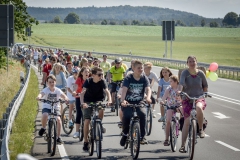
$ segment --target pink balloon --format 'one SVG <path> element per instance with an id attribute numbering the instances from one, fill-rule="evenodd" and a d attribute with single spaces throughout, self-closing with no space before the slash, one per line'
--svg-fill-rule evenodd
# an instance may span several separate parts
<path id="1" fill-rule="evenodd" d="M 218 68 L 218 64 L 215 62 L 214 62 L 210 64 L 209 70 L 212 72 L 216 71 Z"/>

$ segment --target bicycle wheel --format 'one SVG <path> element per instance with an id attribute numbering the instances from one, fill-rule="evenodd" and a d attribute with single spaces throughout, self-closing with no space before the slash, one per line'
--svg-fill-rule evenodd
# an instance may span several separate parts
<path id="1" fill-rule="evenodd" d="M 79 141 L 82 141 L 84 136 L 84 123 L 83 116 L 82 116 L 80 124 L 79 133 Z"/>
<path id="2" fill-rule="evenodd" d="M 64 132 L 68 135 L 72 132 L 73 128 L 70 127 L 69 129 L 69 106 L 68 106 L 64 108 L 62 115 L 62 127 Z"/>
<path id="3" fill-rule="evenodd" d="M 137 159 L 139 154 L 140 148 L 140 131 L 139 122 L 135 122 L 132 124 L 130 136 L 131 136 L 130 146 L 131 154 L 133 159 Z"/>
<path id="4" fill-rule="evenodd" d="M 95 135 L 96 149 L 98 159 L 101 159 L 102 151 L 102 135 L 101 126 L 100 122 L 97 122 L 95 128 Z"/>
<path id="5" fill-rule="evenodd" d="M 196 139 L 196 121 L 194 118 L 191 122 L 190 126 L 189 127 L 189 138 L 188 143 L 189 155 L 189 159 L 192 160 L 194 156 L 195 143 Z"/>
<path id="6" fill-rule="evenodd" d="M 152 111 L 150 106 L 149 108 L 147 108 L 146 124 L 146 134 L 148 137 L 151 133 L 152 127 Z"/>
<path id="7" fill-rule="evenodd" d="M 88 139 L 89 143 L 88 146 L 89 156 L 92 156 L 93 155 L 94 145 L 93 131 L 93 128 L 91 128 L 89 132 Z"/>
<path id="8" fill-rule="evenodd" d="M 175 121 L 171 121 L 170 132 L 170 140 L 171 148 L 172 152 L 176 152 L 177 141 L 176 128 L 176 122 Z"/>
<path id="9" fill-rule="evenodd" d="M 51 119 L 49 122 L 48 135 L 49 135 L 48 144 L 48 153 L 50 153 L 50 156 L 54 156 L 55 155 L 56 147 L 56 142 L 57 138 L 56 131 L 56 121 L 55 119 Z"/>
<path id="10" fill-rule="evenodd" d="M 115 108 L 116 116 L 118 116 L 118 114 L 119 102 L 118 98 L 119 97 L 115 96 Z M 117 93 L 115 94 L 117 95 Z"/>

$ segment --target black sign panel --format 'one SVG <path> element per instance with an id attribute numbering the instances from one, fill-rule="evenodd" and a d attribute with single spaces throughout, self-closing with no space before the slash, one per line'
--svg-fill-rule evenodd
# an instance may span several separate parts
<path id="1" fill-rule="evenodd" d="M 6 47 L 7 45 L 7 35 L 8 31 L 7 22 L 7 15 L 9 15 L 9 46 L 13 45 L 14 43 L 14 9 L 13 5 L 8 5 L 9 8 L 8 9 L 9 12 L 7 14 L 7 5 L 0 5 L 0 46 L 2 46 Z"/>
<path id="2" fill-rule="evenodd" d="M 162 21 L 162 40 L 174 40 L 173 41 L 175 40 L 175 21 Z M 172 32 L 172 36 L 171 35 L 171 30 Z M 172 37 L 173 38 L 172 39 L 170 38 Z"/>
<path id="3" fill-rule="evenodd" d="M 27 27 L 25 31 L 26 36 L 31 36 L 31 27 Z"/>

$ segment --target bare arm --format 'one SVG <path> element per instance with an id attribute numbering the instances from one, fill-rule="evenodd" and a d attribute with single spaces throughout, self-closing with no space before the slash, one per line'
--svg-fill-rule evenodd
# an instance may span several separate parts
<path id="1" fill-rule="evenodd" d="M 158 86 L 157 99 L 160 97 L 161 88 L 163 87 Z"/>
<path id="2" fill-rule="evenodd" d="M 86 92 L 86 88 L 83 88 L 81 94 L 80 95 L 80 99 L 82 105 L 84 102 L 84 96 Z"/>
<path id="3" fill-rule="evenodd" d="M 153 87 L 155 80 L 153 78 L 151 83 L 150 86 L 151 87 Z"/>
<path id="4" fill-rule="evenodd" d="M 208 87 L 204 87 L 203 90 L 203 92 L 208 92 Z"/>
<path id="5" fill-rule="evenodd" d="M 125 100 L 126 95 L 128 88 L 124 86 L 123 85 L 122 89 L 121 102 Z"/>
<path id="6" fill-rule="evenodd" d="M 151 88 L 149 87 L 145 87 L 145 91 L 147 98 L 146 96 L 147 101 L 149 99 L 151 99 Z"/>
<path id="7" fill-rule="evenodd" d="M 39 93 L 39 94 L 36 99 L 38 100 L 42 98 L 45 94 L 43 92 Z"/>
<path id="8" fill-rule="evenodd" d="M 112 103 L 111 95 L 108 89 L 106 89 L 104 90 L 106 94 L 108 99 L 108 103 Z"/>

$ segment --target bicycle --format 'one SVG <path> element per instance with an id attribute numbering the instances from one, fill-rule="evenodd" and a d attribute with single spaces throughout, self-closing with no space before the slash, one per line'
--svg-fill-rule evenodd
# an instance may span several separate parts
<path id="1" fill-rule="evenodd" d="M 124 80 L 119 81 L 111 82 L 117 85 L 115 95 L 115 105 L 114 103 L 115 107 L 116 116 L 118 116 L 118 111 L 120 103 L 120 101 L 118 97 L 118 94 L 117 94 L 120 88 L 123 81 Z"/>
<path id="2" fill-rule="evenodd" d="M 170 140 L 171 150 L 174 152 L 176 152 L 177 146 L 177 139 L 179 135 L 179 131 L 180 127 L 179 119 L 176 115 L 177 109 L 182 105 L 176 106 L 171 106 L 164 104 L 163 105 L 166 109 L 167 110 L 172 110 L 174 111 L 171 122 L 170 129 Z M 183 116 L 183 115 L 179 109 L 180 114 Z"/>
<path id="3" fill-rule="evenodd" d="M 106 106 L 106 104 L 101 104 L 103 103 L 99 102 L 94 103 L 92 102 L 87 104 L 89 109 L 90 107 L 92 110 L 91 120 L 90 124 L 90 128 L 88 136 L 88 140 L 89 144 L 88 146 L 89 156 L 91 156 L 93 155 L 94 145 L 94 140 L 96 144 L 96 150 L 98 159 L 101 159 L 102 153 L 102 138 L 103 140 L 102 132 L 103 128 L 102 127 L 102 123 L 100 118 L 99 117 L 99 109 L 105 108 Z"/>
<path id="4" fill-rule="evenodd" d="M 63 110 L 62 117 L 61 115 L 62 119 L 62 126 L 63 130 L 67 135 L 71 134 L 72 130 L 73 130 L 76 118 L 76 110 L 74 107 L 73 113 L 71 118 L 69 116 L 69 105 L 67 105 Z M 69 127 L 69 122 L 70 118 L 72 120 L 73 124 L 73 127 Z"/>
<path id="5" fill-rule="evenodd" d="M 201 98 L 211 97 L 209 98 L 213 97 L 207 93 L 205 93 L 202 95 L 198 97 L 190 97 L 187 93 L 183 92 L 182 92 L 179 94 L 183 97 L 184 96 L 188 98 L 189 100 L 193 100 L 193 104 L 192 109 L 190 113 L 190 121 L 188 137 L 188 144 L 187 151 L 189 154 L 189 159 L 192 160 L 194 156 L 195 146 L 195 145 L 197 142 L 197 122 L 196 113 L 197 115 L 196 108 L 196 100 L 200 99 Z"/>
<path id="6" fill-rule="evenodd" d="M 57 116 L 56 112 L 55 114 L 54 104 L 55 104 L 59 102 L 64 103 L 66 102 L 61 100 L 55 101 L 51 101 L 43 99 L 40 99 L 38 100 L 44 103 L 47 103 L 51 105 L 51 113 L 49 113 L 48 121 L 47 124 L 48 124 L 47 126 L 48 128 L 46 130 L 44 134 L 44 138 L 48 143 L 48 153 L 50 153 L 50 156 L 54 156 L 56 151 L 57 137 L 57 122 L 55 116 Z"/>
<path id="7" fill-rule="evenodd" d="M 130 149 L 131 155 L 133 159 L 137 159 L 139 154 L 140 148 L 140 121 L 136 111 L 136 107 L 142 107 L 142 108 L 146 106 L 147 105 L 143 102 L 138 103 L 140 104 L 127 104 L 128 107 L 132 107 L 133 108 L 133 112 L 132 117 L 130 121 L 129 130 L 129 134 L 127 135 L 127 139 L 125 144 L 124 149 L 127 149 L 129 144 L 130 144 Z"/>

